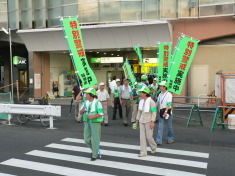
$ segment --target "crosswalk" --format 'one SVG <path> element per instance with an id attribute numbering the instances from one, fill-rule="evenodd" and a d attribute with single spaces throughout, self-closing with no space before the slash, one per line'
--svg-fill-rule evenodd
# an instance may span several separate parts
<path id="1" fill-rule="evenodd" d="M 92 162 L 88 156 L 92 152 L 86 146 L 83 139 L 66 138 L 56 143 L 47 144 L 42 150 L 35 150 L 25 153 L 24 158 L 12 158 L 1 163 L 0 166 L 5 166 L 16 169 L 19 169 L 19 174 L 15 172 L 3 173 L 0 172 L 0 176 L 26 176 L 21 174 L 26 170 L 36 171 L 42 175 L 43 173 L 68 176 L 99 176 L 124 175 L 135 175 L 138 173 L 141 175 L 149 175 L 176 176 L 205 176 L 208 164 L 209 154 L 207 153 L 170 149 L 162 148 L 158 148 L 156 154 L 145 157 L 138 157 L 139 150 L 140 146 L 134 145 L 106 142 L 101 142 L 101 146 L 102 158 Z"/>

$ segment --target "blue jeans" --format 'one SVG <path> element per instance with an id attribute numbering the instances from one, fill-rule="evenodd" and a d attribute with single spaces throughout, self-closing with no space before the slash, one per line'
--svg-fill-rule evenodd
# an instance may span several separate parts
<path id="1" fill-rule="evenodd" d="M 162 139 L 164 127 L 164 121 L 167 121 L 168 128 L 167 139 L 168 143 L 170 141 L 174 141 L 174 136 L 172 124 L 172 115 L 166 120 L 165 118 L 161 118 L 160 115 L 158 119 L 159 121 L 158 134 L 156 139 L 156 143 L 157 142 L 162 144 Z"/>

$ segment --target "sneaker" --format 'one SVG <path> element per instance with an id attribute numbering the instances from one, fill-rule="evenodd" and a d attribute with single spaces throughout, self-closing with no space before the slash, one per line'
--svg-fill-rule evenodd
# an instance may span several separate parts
<path id="1" fill-rule="evenodd" d="M 92 157 L 91 160 L 91 161 L 95 161 L 97 159 Z"/>
<path id="2" fill-rule="evenodd" d="M 112 120 L 116 120 L 116 117 L 113 117 Z"/>
<path id="3" fill-rule="evenodd" d="M 162 145 L 162 143 L 156 141 L 157 146 L 158 145 Z"/>
<path id="4" fill-rule="evenodd" d="M 171 144 L 175 141 L 168 141 L 167 144 Z"/>
<path id="5" fill-rule="evenodd" d="M 152 154 L 156 153 L 156 149 L 154 150 L 151 151 Z"/>
<path id="6" fill-rule="evenodd" d="M 138 157 L 146 157 L 148 155 L 146 154 L 139 154 Z"/>
<path id="7" fill-rule="evenodd" d="M 126 128 L 128 125 L 127 123 L 123 123 L 123 124 Z"/>
<path id="8" fill-rule="evenodd" d="M 104 123 L 104 126 L 108 126 L 108 123 Z"/>

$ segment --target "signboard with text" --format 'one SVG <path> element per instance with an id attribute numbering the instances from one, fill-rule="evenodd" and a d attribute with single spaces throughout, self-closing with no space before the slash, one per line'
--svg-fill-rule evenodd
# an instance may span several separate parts
<path id="1" fill-rule="evenodd" d="M 131 66 L 128 61 L 127 59 L 123 66 L 122 68 L 123 68 L 126 80 L 127 79 L 129 79 L 129 83 L 132 88 L 136 87 L 135 86 L 134 84 L 136 81 L 136 79 L 133 72 L 131 68 Z"/>
<path id="2" fill-rule="evenodd" d="M 82 87 L 84 88 L 88 88 L 92 86 L 97 84 L 97 79 L 93 71 L 90 67 L 87 61 L 82 35 L 78 20 L 75 16 L 71 18 L 65 18 L 61 19 L 62 25 L 67 42 L 69 47 L 70 53 L 71 58 L 74 66 L 75 72 L 79 77 L 82 83 Z"/>
<path id="3" fill-rule="evenodd" d="M 168 90 L 176 94 L 180 95 L 182 91 L 184 84 L 186 78 L 189 70 L 194 58 L 195 54 L 196 53 L 199 41 L 185 36 L 182 36 L 175 51 L 172 59 L 172 63 L 169 72 L 169 76 L 168 80 L 169 86 Z"/>
<path id="4" fill-rule="evenodd" d="M 159 43 L 158 48 L 158 57 L 159 61 L 158 70 L 158 81 L 159 83 L 165 80 L 167 80 L 168 70 L 171 58 L 172 46 L 172 44 L 170 43 Z"/>

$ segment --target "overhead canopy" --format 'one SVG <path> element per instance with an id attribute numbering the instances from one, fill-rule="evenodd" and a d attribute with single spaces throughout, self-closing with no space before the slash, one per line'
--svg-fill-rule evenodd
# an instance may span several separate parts
<path id="1" fill-rule="evenodd" d="M 127 48 L 131 48 L 137 45 L 144 47 L 152 47 L 156 46 L 157 42 L 171 42 L 171 36 L 169 27 L 167 22 L 159 21 L 157 22 L 128 23 L 126 24 L 121 23 L 119 24 L 114 24 L 86 26 L 82 26 L 83 37 L 86 50 L 87 49 L 96 49 Z M 59 51 L 68 50 L 68 49 L 62 28 L 49 28 L 45 29 L 38 29 L 22 30 L 18 30 L 17 32 L 24 42 L 29 52 L 30 51 Z"/>

